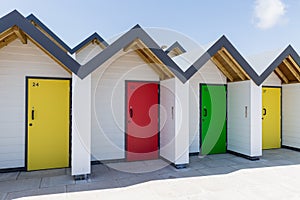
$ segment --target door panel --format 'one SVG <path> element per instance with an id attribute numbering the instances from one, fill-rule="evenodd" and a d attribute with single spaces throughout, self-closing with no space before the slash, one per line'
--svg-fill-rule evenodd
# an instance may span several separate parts
<path id="1" fill-rule="evenodd" d="M 28 94 L 27 101 L 28 105 L 27 110 L 27 134 L 28 140 L 27 149 L 27 170 L 34 170 L 69 167 L 69 134 L 70 126 L 69 128 L 70 114 L 70 80 L 39 79 L 29 78 L 27 81 L 27 88 Z"/>
<path id="2" fill-rule="evenodd" d="M 213 154 L 225 153 L 226 151 L 226 91 L 226 86 L 222 85 L 201 85 L 201 89 L 200 93 L 201 97 L 201 139 L 200 137 L 201 145 L 201 149 L 200 151 L 202 155 Z"/>
<path id="3" fill-rule="evenodd" d="M 158 90 L 159 88 L 157 83 L 133 82 L 127 82 L 127 88 L 126 111 L 127 126 L 126 135 L 126 157 L 128 161 L 140 160 L 157 159 L 158 157 L 158 115 Z"/>
<path id="4" fill-rule="evenodd" d="M 263 87 L 262 90 L 262 124 L 263 130 L 262 145 L 263 149 L 281 148 L 281 88 L 271 88 Z"/>

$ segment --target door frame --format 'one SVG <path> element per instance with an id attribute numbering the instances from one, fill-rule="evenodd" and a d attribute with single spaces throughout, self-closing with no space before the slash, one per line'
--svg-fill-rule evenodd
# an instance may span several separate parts
<path id="1" fill-rule="evenodd" d="M 124 157 L 126 162 L 127 160 L 127 152 L 128 148 L 127 143 L 128 142 L 127 139 L 127 121 L 128 123 L 127 114 L 127 101 L 128 95 L 127 91 L 128 87 L 128 83 L 132 82 L 147 83 L 156 83 L 158 86 L 158 105 L 160 105 L 160 81 L 153 81 L 135 80 L 125 80 L 125 97 L 124 102 L 125 100 L 124 107 L 124 116 L 125 114 L 124 120 L 125 128 L 124 133 L 125 137 L 124 141 L 125 142 L 125 146 Z M 160 157 L 160 106 L 158 106 L 158 142 L 158 157 Z"/>
<path id="2" fill-rule="evenodd" d="M 282 86 L 272 86 L 264 85 L 263 84 L 262 89 L 265 88 L 279 88 L 280 90 L 280 115 L 279 113 L 280 117 L 280 148 L 282 148 Z M 263 133 L 262 131 L 262 135 L 263 137 Z"/>
<path id="3" fill-rule="evenodd" d="M 69 101 L 69 164 L 67 165 L 71 166 L 71 159 L 72 141 L 71 143 L 72 135 L 72 78 L 53 77 L 49 77 L 31 76 L 25 76 L 25 161 L 24 159 L 25 165 L 25 170 L 28 171 L 28 127 L 28 85 L 29 79 L 36 79 L 55 80 L 69 80 L 70 86 Z"/>
<path id="4" fill-rule="evenodd" d="M 200 83 L 199 86 L 199 120 L 199 154 L 202 155 L 201 149 L 202 145 L 202 111 L 202 86 L 206 85 L 209 86 L 225 86 L 226 98 L 226 119 L 225 117 L 226 123 L 225 121 L 226 127 L 226 146 L 226 151 L 227 153 L 228 141 L 228 133 L 227 129 L 228 125 L 228 98 L 227 96 L 228 92 L 227 88 L 227 84 L 214 84 Z"/>

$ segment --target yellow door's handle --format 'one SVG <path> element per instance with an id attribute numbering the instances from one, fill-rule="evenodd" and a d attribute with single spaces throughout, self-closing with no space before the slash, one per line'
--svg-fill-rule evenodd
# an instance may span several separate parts
<path id="1" fill-rule="evenodd" d="M 264 117 L 267 113 L 267 111 L 264 107 L 263 109 L 263 115 Z"/>
<path id="2" fill-rule="evenodd" d="M 31 115 L 31 119 L 34 120 L 35 116 L 34 113 L 35 115 L 34 107 L 32 107 Z"/>

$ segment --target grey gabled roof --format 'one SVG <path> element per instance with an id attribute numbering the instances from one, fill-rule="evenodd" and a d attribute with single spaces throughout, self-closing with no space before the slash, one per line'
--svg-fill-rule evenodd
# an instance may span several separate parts
<path id="1" fill-rule="evenodd" d="M 106 47 L 109 45 L 99 34 L 95 32 L 96 33 L 94 33 L 90 36 L 84 40 L 72 49 L 70 53 L 72 54 L 76 52 L 82 48 L 89 43 L 96 39 L 97 40 L 101 43 Z"/>
<path id="2" fill-rule="evenodd" d="M 186 51 L 181 44 L 177 41 L 174 43 L 166 50 L 165 51 L 167 54 L 173 50 L 177 48 L 183 53 L 187 52 Z"/>
<path id="3" fill-rule="evenodd" d="M 53 32 L 43 23 L 35 16 L 36 15 L 31 14 L 30 15 L 26 17 L 29 21 L 33 21 L 35 23 L 40 27 L 56 41 L 66 50 L 69 52 L 70 52 L 73 50 L 63 41 Z"/>
<path id="4" fill-rule="evenodd" d="M 187 80 L 189 79 L 203 66 L 220 50 L 221 50 L 223 46 L 239 64 L 252 80 L 256 80 L 258 79 L 258 75 L 257 74 L 249 64 L 237 50 L 228 39 L 224 36 L 223 36 L 217 41 L 203 54 L 185 71 L 184 76 Z"/>
<path id="5" fill-rule="evenodd" d="M 257 74 L 248 63 L 237 50 L 224 35 L 215 43 L 201 56 L 184 72 L 159 46 L 139 25 L 137 25 L 123 35 L 113 43 L 84 65 L 80 67 L 80 68 L 77 74 L 81 79 L 85 77 L 99 67 L 106 61 L 123 48 L 127 46 L 135 40 L 138 39 L 142 41 L 152 52 L 156 56 L 172 71 L 172 73 L 184 83 L 188 80 L 208 61 L 224 46 L 232 56 L 241 66 L 246 73 L 256 82 L 259 77 Z"/>
<path id="6" fill-rule="evenodd" d="M 224 35 L 216 42 L 203 54 L 184 72 L 167 54 L 168 49 L 165 53 L 154 40 L 138 25 L 134 27 L 110 45 L 109 45 L 96 33 L 94 33 L 74 48 L 72 50 L 49 29 L 33 15 L 30 15 L 26 18 L 17 11 L 15 10 L 0 19 L 0 33 L 1 33 L 17 25 L 21 30 L 58 61 L 82 79 L 92 72 L 119 51 L 138 39 L 142 41 L 150 51 L 168 67 L 170 71 L 184 83 L 188 80 L 208 61 L 221 49 L 224 47 L 256 84 L 261 85 L 264 81 L 283 61 L 287 56 L 291 56 L 300 67 L 300 57 L 290 44 L 270 65 L 260 76 L 256 73 L 250 65 Z M 61 45 L 71 53 L 81 48 L 94 39 L 98 40 L 107 47 L 96 56 L 84 65 L 81 65 L 60 48 L 43 33 L 30 22 L 30 19 L 34 21 Z M 175 45 L 179 45 L 175 43 L 171 46 Z"/>
<path id="7" fill-rule="evenodd" d="M 285 59 L 290 55 L 297 64 L 299 67 L 300 65 L 300 57 L 299 55 L 290 44 L 280 55 L 276 58 L 275 59 L 266 69 L 260 76 L 257 80 L 254 80 L 257 85 L 261 85 L 269 76 L 283 61 Z"/>
<path id="8" fill-rule="evenodd" d="M 80 66 L 81 65 L 77 62 L 59 47 L 45 35 L 32 24 L 31 25 L 30 21 L 20 14 L 18 11 L 15 10 L 0 19 L 0 33 L 1 33 L 9 29 L 14 26 L 18 26 L 22 31 L 37 43 L 45 50 L 62 64 L 66 67 L 71 71 L 76 74 Z"/>
<path id="9" fill-rule="evenodd" d="M 97 33 L 96 32 L 91 35 L 87 38 L 72 49 L 53 32 L 33 14 L 30 14 L 30 15 L 26 17 L 29 21 L 33 21 L 35 23 L 40 27 L 49 35 L 66 50 L 70 53 L 72 54 L 76 52 L 87 44 L 96 39 L 106 47 L 107 45 L 108 47 L 108 43 Z"/>
<path id="10" fill-rule="evenodd" d="M 176 76 L 183 82 L 187 80 L 184 76 L 184 73 L 172 59 L 168 56 L 150 36 L 138 25 L 137 25 L 123 35 L 110 45 L 92 59 L 84 65 L 80 67 L 77 75 L 81 78 L 85 77 L 96 69 L 100 66 L 106 61 L 122 49 L 126 47 L 137 39 L 143 42 L 151 52 L 163 62 L 172 72 Z"/>

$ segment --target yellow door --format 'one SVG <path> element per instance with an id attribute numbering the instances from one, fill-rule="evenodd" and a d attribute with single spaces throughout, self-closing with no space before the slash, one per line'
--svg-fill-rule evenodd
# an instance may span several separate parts
<path id="1" fill-rule="evenodd" d="M 58 79 L 44 79 L 28 78 L 27 83 L 28 98 L 27 101 L 28 106 L 27 109 L 27 157 L 27 170 L 35 170 L 55 168 L 63 168 L 69 166 L 69 152 L 70 110 L 70 80 Z"/>
<path id="2" fill-rule="evenodd" d="M 263 87 L 262 90 L 262 127 L 263 131 L 262 136 L 263 134 L 262 141 L 262 145 L 263 149 L 281 148 L 281 88 L 273 88 Z"/>

